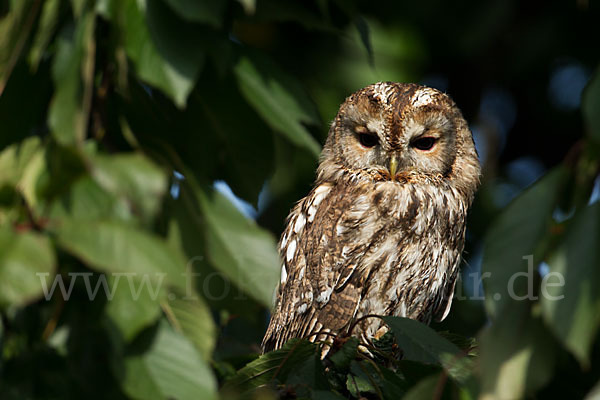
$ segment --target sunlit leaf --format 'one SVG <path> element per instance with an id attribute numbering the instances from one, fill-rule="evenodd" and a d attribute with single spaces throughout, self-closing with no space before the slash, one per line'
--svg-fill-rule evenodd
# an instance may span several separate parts
<path id="1" fill-rule="evenodd" d="M 133 62 L 137 73 L 142 80 L 161 90 L 167 95 L 181 108 L 185 106 L 187 98 L 195 83 L 198 74 L 204 62 L 204 55 L 202 49 L 198 47 L 198 36 L 185 25 L 169 14 L 169 9 L 159 1 L 155 0 L 126 1 L 122 6 L 122 12 L 117 16 L 119 24 L 123 32 L 126 52 Z"/>
<path id="2" fill-rule="evenodd" d="M 92 176 L 103 188 L 116 197 L 126 202 L 134 212 L 146 218 L 152 218 L 157 212 L 167 188 L 167 180 L 166 173 L 155 164 L 147 158 L 140 154 L 119 154 L 108 156 L 97 156 L 93 160 Z"/>
<path id="3" fill-rule="evenodd" d="M 205 250 L 205 228 L 197 200 L 186 185 L 182 183 L 180 195 L 177 199 L 169 199 L 165 205 L 165 210 L 171 217 L 169 224 L 167 237 L 169 244 L 187 256 L 186 291 L 183 297 L 189 297 L 193 298 L 197 295 L 201 295 L 203 299 L 212 309 L 237 315 L 257 315 L 262 306 L 245 293 L 223 273 L 211 265 Z M 262 319 L 258 318 L 255 322 L 262 334 L 264 328 Z M 201 346 L 195 339 L 189 339 Z"/>
<path id="4" fill-rule="evenodd" d="M 164 306 L 167 310 L 167 316 L 176 330 L 180 331 L 195 347 L 201 356 L 206 360 L 210 360 L 216 343 L 216 337 L 217 331 L 210 310 L 199 295 L 191 291 L 178 297 L 173 294 L 170 296 L 168 301 Z M 195 279 L 192 275 L 186 279 Z M 194 282 L 187 282 L 191 286 Z"/>
<path id="5" fill-rule="evenodd" d="M 133 218 L 129 205 L 124 203 L 117 198 L 106 191 L 90 176 L 86 175 L 73 183 L 70 187 L 68 192 L 63 194 L 52 202 L 48 214 L 51 219 L 73 218 L 81 220 L 117 219 L 125 221 L 129 221 Z"/>
<path id="6" fill-rule="evenodd" d="M 71 219 L 63 219 L 53 227 L 59 243 L 63 248 L 79 258 L 90 267 L 107 274 L 131 273 L 138 280 L 148 280 L 153 285 L 173 285 L 185 291 L 185 261 L 179 252 L 172 249 L 160 238 L 149 233 L 115 221 L 95 221 Z"/>
<path id="7" fill-rule="evenodd" d="M 40 62 L 55 32 L 59 17 L 59 13 L 61 4 L 61 0 L 49 0 L 44 2 L 39 24 L 29 54 L 29 63 L 34 70 L 37 70 Z"/>
<path id="8" fill-rule="evenodd" d="M 600 272 L 598 268 L 600 261 L 600 203 L 596 202 L 580 211 L 567 231 L 564 241 L 554 252 L 548 263 L 550 268 L 549 274 L 544 277 L 541 286 L 540 300 L 545 320 L 564 344 L 578 359 L 585 366 L 589 365 L 591 347 L 597 336 L 597 332 L 600 325 Z"/>
<path id="9" fill-rule="evenodd" d="M 2 226 L 0 230 L 0 308 L 10 305 L 16 305 L 21 306 L 42 296 L 44 284 L 48 285 L 53 278 L 56 266 L 56 261 L 53 247 L 47 237 L 31 232 L 19 233 L 12 231 L 8 226 Z"/>
<path id="10" fill-rule="evenodd" d="M 71 6 L 73 13 L 73 15 L 77 18 L 81 17 L 81 16 L 85 9 L 86 5 L 87 2 L 88 4 L 88 0 L 70 0 Z"/>
<path id="11" fill-rule="evenodd" d="M 247 100 L 273 129 L 284 136 L 293 143 L 310 151 L 317 157 L 320 152 L 320 145 L 310 134 L 302 124 L 318 124 L 319 121 L 313 106 L 299 83 L 279 69 L 273 63 L 254 57 L 242 57 L 234 69 L 241 91 Z"/>
<path id="12" fill-rule="evenodd" d="M 256 9 L 256 0 L 238 0 L 244 9 L 245 13 L 248 15 L 253 15 Z"/>
<path id="13" fill-rule="evenodd" d="M 555 343 L 539 317 L 531 315 L 530 304 L 526 301 L 509 303 L 502 314 L 489 326 L 485 329 L 480 339 L 481 347 L 481 382 L 484 398 L 512 399 L 521 398 L 545 385 L 551 377 L 555 360 Z"/>
<path id="14" fill-rule="evenodd" d="M 133 399 L 146 400 L 162 400 L 175 399 L 179 400 L 216 399 L 216 383 L 212 372 L 191 343 L 181 334 L 177 332 L 166 323 L 161 322 L 148 347 L 142 352 L 136 352 L 125 358 L 125 377 L 122 385 L 125 392 Z"/>
<path id="15" fill-rule="evenodd" d="M 107 314 L 119 328 L 125 340 L 131 340 L 143 329 L 155 321 L 160 314 L 160 303 L 166 301 L 170 287 L 177 288 L 181 293 L 186 289 L 185 274 L 185 261 L 178 251 L 174 250 L 162 240 L 150 234 L 119 222 L 70 219 L 64 218 L 56 228 L 57 238 L 62 247 L 79 258 L 90 267 L 101 272 L 99 279 L 106 281 L 95 285 L 96 290 L 107 291 L 108 304 L 106 310 Z"/>
<path id="16" fill-rule="evenodd" d="M 53 69 L 53 80 L 56 88 L 48 116 L 48 123 L 56 140 L 63 145 L 82 144 L 86 135 L 88 119 L 92 99 L 95 52 L 96 47 L 94 35 L 95 23 L 95 13 L 91 10 L 87 10 L 78 21 L 75 28 L 67 27 L 63 28 L 57 39 L 57 53 L 54 58 Z"/>
<path id="17" fill-rule="evenodd" d="M 25 172 L 30 166 L 30 162 L 41 154 L 42 150 L 39 138 L 38 137 L 29 138 L 18 144 L 12 145 L 0 152 L 0 187 L 5 185 L 18 186 Z"/>
<path id="18" fill-rule="evenodd" d="M 256 225 L 255 222 L 244 217 L 226 197 L 218 192 L 214 191 L 207 192 L 198 190 L 197 194 L 205 222 L 206 246 L 207 255 L 212 265 L 222 272 L 240 288 L 267 307 L 271 305 L 274 291 L 278 283 L 279 271 L 279 259 L 273 235 Z"/>
<path id="19" fill-rule="evenodd" d="M 100 288 L 100 290 L 104 290 L 111 294 L 107 296 L 108 300 L 105 310 L 106 314 L 119 329 L 125 341 L 130 341 L 136 337 L 143 329 L 151 325 L 160 317 L 161 313 L 160 302 L 166 301 L 167 295 L 166 290 L 161 290 L 160 285 L 164 282 L 159 278 L 159 282 L 153 282 L 149 276 L 140 278 L 130 274 L 118 274 L 100 275 L 100 279 L 106 279 L 107 284 L 106 289 Z"/>
<path id="20" fill-rule="evenodd" d="M 545 176 L 511 203 L 493 223 L 484 240 L 484 252 L 482 270 L 482 276 L 488 275 L 483 281 L 486 297 L 485 302 L 487 310 L 493 315 L 501 311 L 512 298 L 521 299 L 527 296 L 530 290 L 526 277 L 520 275 L 534 273 L 534 262 L 538 263 L 542 260 L 534 260 L 534 256 L 540 241 L 548 231 L 551 221 L 552 212 L 556 207 L 561 188 L 568 176 L 568 171 L 562 167 L 558 167 Z"/>
<path id="21" fill-rule="evenodd" d="M 584 400 L 596 400 L 600 399 L 600 382 L 598 382 L 593 388 L 586 396 Z"/>
<path id="22" fill-rule="evenodd" d="M 45 157 L 44 151 L 38 138 L 35 137 L 26 139 L 21 143 L 10 146 L 0 153 L 0 192 L 19 194 L 25 201 L 34 218 L 38 216 L 37 207 L 39 203 L 39 183 L 46 168 Z M 13 202 L 20 201 L 13 197 Z M 7 200 L 4 200 L 5 203 L 11 203 Z M 4 197 L 12 197 L 5 194 Z"/>

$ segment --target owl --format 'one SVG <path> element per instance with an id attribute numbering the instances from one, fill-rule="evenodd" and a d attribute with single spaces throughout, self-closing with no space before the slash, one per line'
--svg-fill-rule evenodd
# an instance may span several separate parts
<path id="1" fill-rule="evenodd" d="M 262 344 L 263 352 L 281 348 L 290 338 L 305 338 L 329 346 L 336 335 L 353 335 L 366 344 L 386 332 L 387 328 L 381 319 L 364 317 L 371 315 L 408 317 L 428 324 L 432 319 L 443 320 L 449 313 L 465 239 L 467 213 L 480 182 L 480 167 L 471 132 L 459 109 L 447 95 L 435 89 L 414 84 L 384 82 L 371 85 L 349 96 L 341 106 L 331 126 L 320 160 L 313 189 L 291 211 L 279 244 L 283 266 L 274 310 Z"/>

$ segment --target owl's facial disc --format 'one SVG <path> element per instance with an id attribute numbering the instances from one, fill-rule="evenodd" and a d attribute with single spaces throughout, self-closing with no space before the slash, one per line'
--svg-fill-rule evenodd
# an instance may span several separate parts
<path id="1" fill-rule="evenodd" d="M 358 139 L 361 145 L 366 148 L 371 148 L 375 146 L 379 143 L 379 138 L 376 134 L 368 130 L 368 128 L 364 126 L 358 126 L 354 129 L 358 136 Z"/>
<path id="2" fill-rule="evenodd" d="M 425 152 L 432 151 L 436 143 L 438 138 L 437 138 L 433 136 L 424 135 L 416 139 L 411 142 L 411 146 L 420 151 Z"/>
<path id="3" fill-rule="evenodd" d="M 451 170 L 456 151 L 456 128 L 453 122 L 444 115 L 442 111 L 434 108 L 417 108 L 412 115 L 406 119 L 399 134 L 404 145 L 401 151 L 402 157 L 401 162 L 402 168 L 414 170 L 428 174 L 445 175 Z"/>

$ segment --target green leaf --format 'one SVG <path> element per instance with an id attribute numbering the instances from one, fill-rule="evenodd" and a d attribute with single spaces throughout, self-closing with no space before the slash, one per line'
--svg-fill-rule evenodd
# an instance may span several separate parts
<path id="1" fill-rule="evenodd" d="M 149 279 L 153 285 L 172 285 L 185 291 L 185 261 L 181 254 L 167 246 L 164 240 L 151 234 L 116 221 L 95 221 L 71 219 L 63 219 L 53 227 L 60 246 L 80 259 L 90 267 L 104 273 L 133 273 L 137 279 Z"/>
<path id="2" fill-rule="evenodd" d="M 216 399 L 216 383 L 212 371 L 189 341 L 182 335 L 173 330 L 167 323 L 161 322 L 149 346 L 141 352 L 137 352 L 125 358 L 125 376 L 121 386 L 127 395 L 134 399 L 147 400 L 162 400 L 175 399 L 179 400 Z"/>
<path id="3" fill-rule="evenodd" d="M 7 193 L 14 194 L 19 193 L 20 197 L 4 194 L 7 198 L 4 202 L 10 206 L 21 205 L 21 198 L 23 198 L 27 204 L 28 210 L 37 219 L 39 200 L 39 183 L 45 171 L 46 166 L 43 148 L 41 146 L 39 138 L 34 137 L 23 140 L 23 142 L 10 146 L 0 153 L 0 191 Z M 12 196 L 12 204 L 10 199 Z"/>
<path id="4" fill-rule="evenodd" d="M 9 227 L 4 226 L 0 228 L 0 308 L 10 305 L 22 306 L 42 296 L 44 283 L 48 286 L 54 276 L 56 265 L 54 249 L 47 237 L 30 232 L 24 233 L 13 232 Z"/>
<path id="5" fill-rule="evenodd" d="M 279 271 L 279 258 L 276 248 L 275 239 L 272 234 L 260 227 L 253 221 L 244 217 L 226 197 L 213 190 L 206 192 L 202 190 L 196 190 L 201 210 L 205 221 L 206 249 L 207 255 L 212 265 L 222 272 L 246 293 L 267 307 L 271 305 L 274 291 L 278 283 Z"/>
<path id="6" fill-rule="evenodd" d="M 197 200 L 187 184 L 186 178 L 181 184 L 179 197 L 175 199 L 171 198 L 166 201 L 164 210 L 165 214 L 170 216 L 167 235 L 169 244 L 173 247 L 180 250 L 188 258 L 186 281 L 187 288 L 184 297 L 194 297 L 198 292 L 214 312 L 218 311 L 232 315 L 252 316 L 252 320 L 258 335 L 264 333 L 264 322 L 260 315 L 263 306 L 244 294 L 240 288 L 233 286 L 231 281 L 221 272 L 213 267 L 207 258 L 205 247 L 205 228 Z M 197 344 L 196 339 L 189 338 Z M 241 328 L 241 332 L 249 328 Z M 244 343 L 246 343 L 246 335 L 244 335 Z"/>
<path id="7" fill-rule="evenodd" d="M 592 345 L 597 336 L 598 328 L 600 324 L 600 272 L 597 268 L 600 264 L 600 203 L 597 202 L 590 206 L 586 207 L 576 214 L 575 218 L 567 230 L 564 240 L 556 250 L 548 261 L 550 272 L 542 279 L 540 300 L 545 320 L 557 336 L 585 367 L 589 366 Z"/>
<path id="8" fill-rule="evenodd" d="M 325 17 L 322 12 L 324 7 L 319 7 L 321 10 L 316 9 L 313 5 L 309 6 L 305 3 L 301 2 L 264 1 L 264 0 L 258 3 L 255 14 L 256 19 L 262 21 L 285 22 L 289 22 L 300 25 L 308 31 L 322 31 L 336 35 L 340 33 L 338 29 L 330 22 Z M 238 0 L 242 3 L 249 3 L 252 1 L 246 0 Z M 337 2 L 336 7 L 348 2 Z"/>
<path id="9" fill-rule="evenodd" d="M 365 397 L 362 395 L 368 393 L 376 396 L 377 391 L 371 382 L 365 377 L 357 376 L 349 374 L 346 381 L 346 387 L 347 389 L 353 397 L 358 398 Z"/>
<path id="10" fill-rule="evenodd" d="M 159 210 L 164 195 L 167 189 L 167 179 L 165 171 L 141 154 L 120 154 L 108 156 L 98 156 L 93 159 L 92 175 L 98 184 L 118 199 L 122 201 L 130 207 L 132 212 L 142 216 L 148 221 L 152 219 Z"/>
<path id="11" fill-rule="evenodd" d="M 224 0 L 203 1 L 191 0 L 165 0 L 168 5 L 182 18 L 186 20 L 203 23 L 217 28 L 221 27 L 223 15 L 228 2 Z"/>
<path id="12" fill-rule="evenodd" d="M 42 11 L 36 34 L 31 47 L 28 60 L 33 70 L 37 70 L 37 69 L 46 49 L 48 46 L 55 32 L 59 17 L 59 13 L 61 4 L 61 0 L 46 0 L 44 4 Z"/>
<path id="13" fill-rule="evenodd" d="M 443 393 L 443 385 L 442 388 L 442 393 L 438 393 L 440 380 L 445 379 L 440 374 L 436 374 L 423 379 L 410 389 L 402 399 L 405 400 L 427 400 L 431 399 L 440 398 Z"/>
<path id="14" fill-rule="evenodd" d="M 89 1 L 87 0 L 70 0 L 72 11 L 75 18 L 80 18 L 85 9 L 86 6 Z"/>
<path id="15" fill-rule="evenodd" d="M 313 105 L 299 83 L 291 76 L 286 74 L 270 61 L 256 57 L 245 56 L 240 59 L 234 70 L 240 89 L 246 99 L 275 131 L 284 136 L 293 143 L 310 151 L 314 156 L 318 156 L 320 152 L 320 145 L 310 134 L 302 124 L 320 124 L 319 120 Z"/>
<path id="16" fill-rule="evenodd" d="M 408 388 L 408 382 L 400 378 L 396 373 L 389 369 L 382 366 L 379 367 L 382 374 L 382 383 L 381 390 L 384 396 L 384 398 L 389 399 L 402 398 L 405 394 Z"/>
<path id="17" fill-rule="evenodd" d="M 198 177 L 207 176 L 211 179 L 224 179 L 237 195 L 255 204 L 266 180 L 270 178 L 273 168 L 273 134 L 269 127 L 243 98 L 235 83 L 230 76 L 224 79 L 207 81 L 202 80 L 192 94 L 185 115 L 185 134 L 173 139 L 172 144 L 176 141 L 178 152 L 183 161 Z M 231 118 L 231 109 L 236 109 L 236 118 Z M 211 95 L 218 92 L 219 96 Z"/>
<path id="18" fill-rule="evenodd" d="M 286 385 L 290 385 L 294 387 L 298 397 L 302 397 L 302 395 L 310 395 L 313 391 L 321 389 L 328 389 L 329 387 L 328 381 L 325 374 L 325 368 L 318 352 L 315 352 L 312 356 L 301 362 L 295 365 L 288 375 L 284 382 Z"/>
<path id="19" fill-rule="evenodd" d="M 592 389 L 586 396 L 584 400 L 596 400 L 600 399 L 600 382 L 597 382 Z"/>
<path id="20" fill-rule="evenodd" d="M 544 386 L 552 376 L 555 360 L 555 343 L 539 317 L 531 315 L 530 302 L 523 301 L 509 303 L 503 313 L 489 326 L 485 329 L 480 339 L 481 347 L 480 363 L 482 392 L 484 398 L 512 399 L 525 398 L 529 394 Z"/>
<path id="21" fill-rule="evenodd" d="M 24 0 L 20 1 L 10 1 L 10 10 L 7 15 L 3 15 L 0 21 L 0 95 L 2 95 L 13 69 L 16 65 L 26 44 L 37 13 L 39 9 L 39 5 L 32 0 Z"/>
<path id="22" fill-rule="evenodd" d="M 403 355 L 403 360 L 409 360 L 416 361 L 428 364 L 438 364 L 444 367 L 450 376 L 459 382 L 464 382 L 471 373 L 472 367 L 472 361 L 455 345 L 446 339 L 437 334 L 433 329 L 424 324 L 412 319 L 399 317 L 382 317 L 391 330 Z"/>
<path id="23" fill-rule="evenodd" d="M 53 79 L 55 87 L 55 92 L 48 115 L 48 123 L 56 140 L 64 145 L 82 144 L 86 136 L 89 113 L 92 99 L 94 73 L 95 53 L 96 46 L 94 37 L 95 23 L 95 13 L 91 10 L 87 10 L 77 22 L 75 29 L 70 26 L 64 27 L 57 39 L 57 52 L 54 58 L 53 69 Z"/>
<path id="24" fill-rule="evenodd" d="M 556 207 L 562 186 L 568 177 L 568 171 L 563 167 L 558 167 L 550 172 L 511 203 L 493 223 L 484 241 L 482 276 L 489 275 L 483 281 L 485 289 L 485 304 L 489 314 L 496 315 L 514 298 L 523 298 L 528 295 L 529 289 L 526 278 L 517 274 L 526 274 L 533 266 L 533 259 L 541 239 L 548 234 L 552 213 Z"/>
<path id="25" fill-rule="evenodd" d="M 314 400 L 342 400 L 347 398 L 336 393 L 331 391 L 318 390 L 312 392 L 312 397 L 310 397 Z"/>
<path id="26" fill-rule="evenodd" d="M 185 291 L 185 261 L 180 253 L 168 246 L 162 239 L 123 223 L 114 221 L 96 221 L 85 219 L 80 220 L 64 218 L 58 225 L 54 227 L 59 245 L 64 249 L 82 260 L 86 265 L 101 272 L 100 278 L 107 282 L 109 304 L 106 309 L 107 314 L 119 328 L 125 340 L 130 341 L 144 328 L 153 323 L 160 316 L 160 302 L 165 300 L 169 288 L 173 287 L 181 291 Z"/>
<path id="27" fill-rule="evenodd" d="M 255 13 L 256 9 L 256 0 L 238 0 L 238 1 L 242 6 L 244 10 L 244 12 L 248 15 L 252 15 Z"/>
<path id="28" fill-rule="evenodd" d="M 87 174 L 70 185 L 68 192 L 60 195 L 56 200 L 52 202 L 48 214 L 50 219 L 74 218 L 80 220 L 88 220 L 111 219 L 126 221 L 130 221 L 134 218 L 128 204 L 121 201 L 110 194 L 105 190 L 92 178 Z"/>
<path id="29" fill-rule="evenodd" d="M 345 370 L 349 368 L 350 364 L 357 356 L 358 346 L 359 342 L 357 338 L 351 337 L 342 347 L 341 349 L 329 357 L 330 361 L 336 366 L 336 368 Z"/>
<path id="30" fill-rule="evenodd" d="M 15 187 L 19 185 L 26 170 L 30 168 L 30 163 L 41 154 L 42 149 L 40 141 L 38 137 L 33 137 L 24 140 L 23 142 L 9 146 L 0 153 L 0 187 L 7 185 Z"/>
<path id="31" fill-rule="evenodd" d="M 370 30 L 367 21 L 361 16 L 357 16 L 355 19 L 355 25 L 358 31 L 361 41 L 367 52 L 370 65 L 374 67 L 374 54 L 370 34 Z"/>
<path id="32" fill-rule="evenodd" d="M 225 392 L 229 391 L 242 393 L 273 382 L 276 380 L 284 382 L 290 373 L 301 363 L 312 358 L 317 351 L 317 346 L 306 340 L 296 339 L 292 339 L 285 344 L 281 349 L 262 355 L 238 371 L 235 376 L 228 380 L 223 388 Z"/>
<path id="33" fill-rule="evenodd" d="M 154 323 L 161 316 L 160 302 L 165 301 L 166 295 L 165 291 L 160 289 L 161 280 L 157 283 L 153 283 L 148 276 L 145 278 L 140 278 L 127 274 L 114 274 L 107 277 L 103 274 L 99 279 L 107 279 L 107 287 L 111 294 L 105 310 L 106 314 L 119 329 L 124 339 L 128 342 L 134 339 L 141 331 Z"/>
<path id="34" fill-rule="evenodd" d="M 217 331 L 210 310 L 202 299 L 196 293 L 192 292 L 180 297 L 170 296 L 168 301 L 165 305 L 167 312 L 167 316 L 176 330 L 180 332 L 194 345 L 196 349 L 205 361 L 210 361 L 216 342 Z M 193 279 L 193 276 L 188 276 L 188 279 Z M 192 281 L 187 283 L 191 285 Z"/>
<path id="35" fill-rule="evenodd" d="M 197 39 L 200 35 L 187 25 L 178 20 L 167 7 L 157 0 L 138 0 L 121 3 L 121 12 L 117 14 L 118 22 L 124 36 L 125 49 L 128 56 L 134 63 L 136 72 L 142 80 L 161 90 L 174 101 L 177 106 L 181 108 L 185 107 L 187 98 L 193 87 L 200 70 L 204 62 L 205 57 Z"/>
<path id="36" fill-rule="evenodd" d="M 600 108 L 600 69 L 597 69 L 593 76 L 590 80 L 582 96 L 582 111 L 584 119 L 587 126 L 587 132 L 591 138 L 595 140 L 595 142 L 600 143 L 600 116 L 598 112 Z"/>

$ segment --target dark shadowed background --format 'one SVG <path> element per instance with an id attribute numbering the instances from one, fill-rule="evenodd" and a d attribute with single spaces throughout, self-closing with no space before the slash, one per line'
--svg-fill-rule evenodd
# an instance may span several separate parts
<path id="1" fill-rule="evenodd" d="M 161 399 L 229 398 L 539 398 L 596 398 L 600 392 L 598 332 L 600 321 L 600 85 L 598 47 L 600 15 L 597 4 L 588 0 L 544 1 L 449 1 L 237 0 L 1 0 L 0 11 L 0 398 L 17 399 L 110 398 Z M 306 342 L 257 359 L 280 269 L 275 245 L 291 206 L 310 191 L 320 149 L 340 103 L 353 92 L 376 81 L 418 82 L 442 90 L 453 98 L 470 124 L 483 168 L 482 184 L 471 213 L 460 286 L 448 320 L 432 326 L 440 335 L 398 322 L 392 329 L 405 358 L 396 366 L 383 359 L 361 361 L 350 341 L 343 356 L 322 365 Z M 460 350 L 459 362 L 449 361 L 447 353 Z"/>

